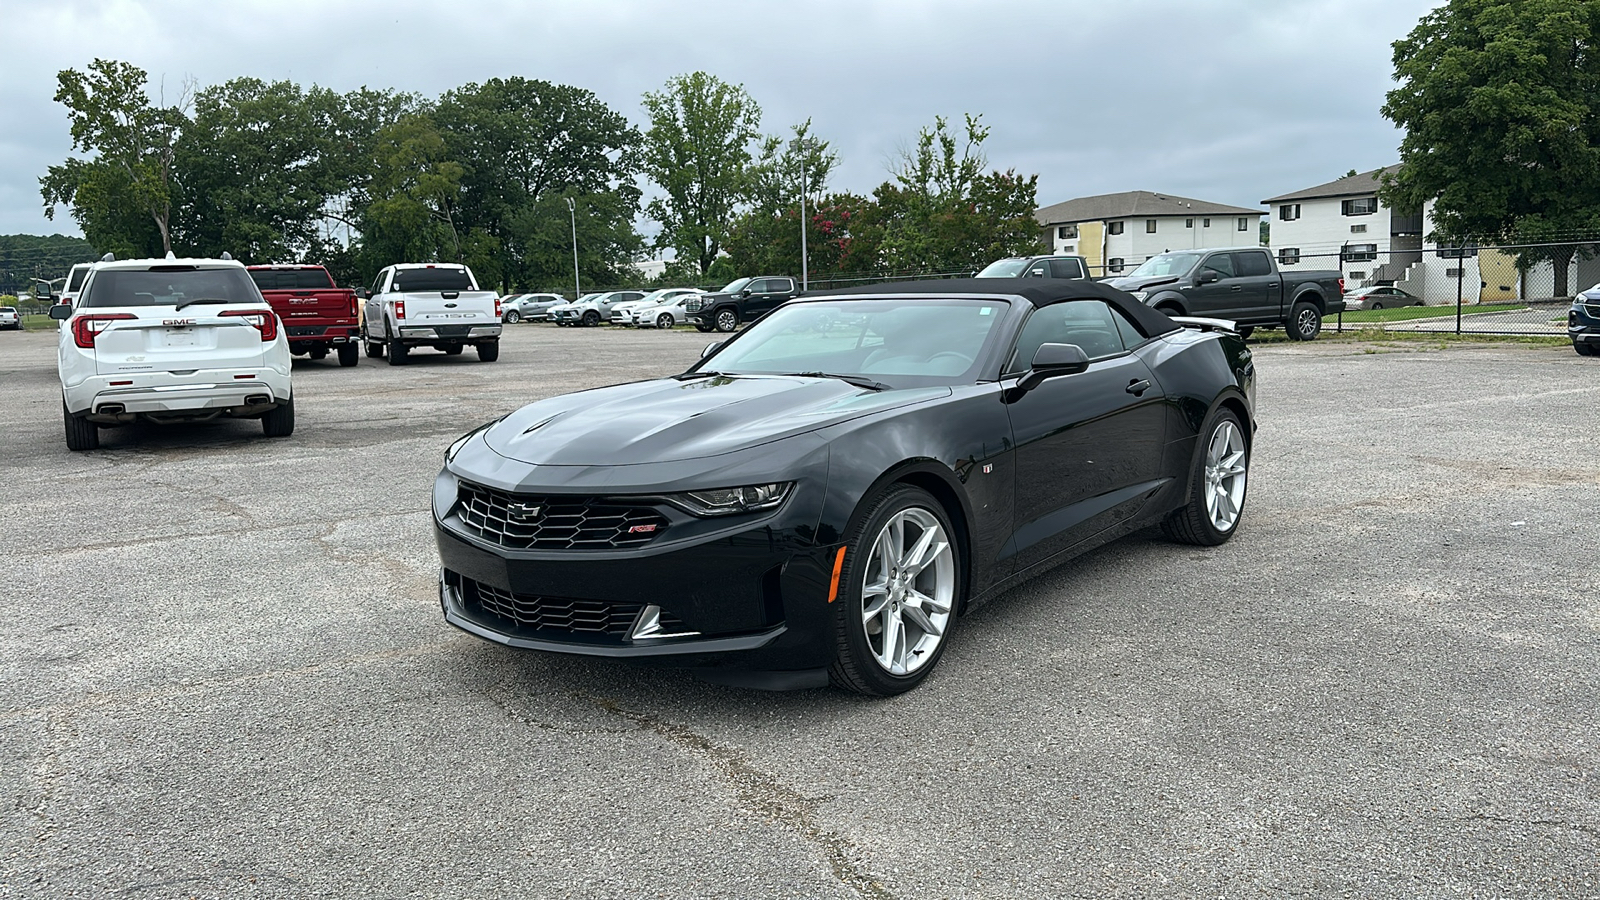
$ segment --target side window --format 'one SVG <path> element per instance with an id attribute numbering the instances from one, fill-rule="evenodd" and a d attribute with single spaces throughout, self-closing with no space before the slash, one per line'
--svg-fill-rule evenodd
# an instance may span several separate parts
<path id="1" fill-rule="evenodd" d="M 1053 304 L 1035 310 L 1020 333 L 1006 372 L 1012 374 L 1027 371 L 1039 347 L 1046 343 L 1077 344 L 1092 360 L 1112 356 L 1125 352 L 1124 337 L 1116 316 L 1107 304 L 1098 300 L 1077 300 Z"/>
<path id="2" fill-rule="evenodd" d="M 1235 273 L 1233 267 L 1232 254 L 1224 253 L 1217 253 L 1208 257 L 1202 265 L 1204 269 L 1208 269 L 1218 272 L 1223 279 L 1234 277 Z"/>
<path id="3" fill-rule="evenodd" d="M 1084 277 L 1080 262 L 1075 259 L 1058 259 L 1050 261 L 1052 277 L 1066 279 L 1080 279 Z"/>
<path id="4" fill-rule="evenodd" d="M 1271 274 L 1271 265 L 1266 253 L 1262 251 L 1248 251 L 1233 253 L 1236 272 L 1242 276 L 1265 276 Z"/>
<path id="5" fill-rule="evenodd" d="M 787 278 L 776 279 L 772 291 L 780 293 L 790 293 L 795 291 L 795 285 L 792 279 Z"/>
<path id="6" fill-rule="evenodd" d="M 1125 348 L 1131 349 L 1145 342 L 1147 339 L 1124 313 L 1112 306 L 1113 319 L 1120 335 Z"/>
<path id="7" fill-rule="evenodd" d="M 374 295 L 383 293 L 385 283 L 388 272 L 384 270 L 377 275 L 372 285 L 370 292 Z"/>

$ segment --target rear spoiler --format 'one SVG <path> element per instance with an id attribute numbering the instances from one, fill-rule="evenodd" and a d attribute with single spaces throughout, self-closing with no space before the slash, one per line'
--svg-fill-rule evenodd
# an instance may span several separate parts
<path id="1" fill-rule="evenodd" d="M 1238 335 L 1238 325 L 1235 321 L 1201 317 L 1177 316 L 1170 316 L 1171 320 L 1178 325 L 1199 330 L 1205 332 L 1216 332 L 1220 331 Z"/>

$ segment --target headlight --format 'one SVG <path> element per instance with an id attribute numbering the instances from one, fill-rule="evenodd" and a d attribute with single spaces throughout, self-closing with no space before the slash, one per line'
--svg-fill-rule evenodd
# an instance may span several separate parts
<path id="1" fill-rule="evenodd" d="M 782 503 L 794 485 L 790 482 L 697 491 L 668 495 L 666 499 L 693 514 L 700 516 L 720 516 L 774 508 Z"/>
<path id="2" fill-rule="evenodd" d="M 1142 303 L 1146 301 L 1148 297 L 1148 293 L 1144 291 L 1132 291 L 1132 296 L 1137 300 Z"/>
<path id="3" fill-rule="evenodd" d="M 477 427 L 455 440 L 445 451 L 444 459 L 447 464 L 452 461 L 461 449 L 474 437 L 501 421 L 505 417 L 500 417 Z"/>

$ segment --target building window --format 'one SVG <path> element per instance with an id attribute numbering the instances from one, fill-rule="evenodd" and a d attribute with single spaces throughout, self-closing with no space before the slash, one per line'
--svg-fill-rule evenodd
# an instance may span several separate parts
<path id="1" fill-rule="evenodd" d="M 1157 219 L 1147 219 L 1145 223 L 1145 229 L 1146 233 L 1151 234 L 1157 233 Z"/>
<path id="2" fill-rule="evenodd" d="M 1068 244 L 1062 246 L 1060 252 L 1068 254 L 1071 254 L 1075 252 L 1075 245 Z"/>
<path id="3" fill-rule="evenodd" d="M 1279 206 L 1279 216 L 1281 221 L 1293 221 L 1299 219 L 1301 214 L 1301 209 L 1300 204 L 1284 204 Z"/>
<path id="4" fill-rule="evenodd" d="M 1342 201 L 1342 214 L 1346 216 L 1369 215 L 1376 213 L 1377 209 L 1377 197 L 1367 197 Z"/>
<path id="5" fill-rule="evenodd" d="M 1120 221 L 1109 222 L 1108 233 L 1112 235 L 1118 235 L 1123 233 L 1124 229 L 1124 222 Z"/>
<path id="6" fill-rule="evenodd" d="M 1364 271 L 1353 271 L 1348 272 L 1349 279 L 1353 281 L 1362 280 L 1366 278 L 1367 273 Z"/>
<path id="7" fill-rule="evenodd" d="M 1238 231 L 1245 232 L 1249 230 L 1249 219 L 1246 217 L 1239 217 L 1237 221 L 1238 223 Z"/>
<path id="8" fill-rule="evenodd" d="M 1350 232 L 1354 234 L 1361 234 L 1367 232 L 1367 225 L 1365 224 L 1350 225 Z"/>
<path id="9" fill-rule="evenodd" d="M 1377 254 L 1377 244 L 1346 244 L 1340 257 L 1346 262 L 1375 261 Z"/>
<path id="10" fill-rule="evenodd" d="M 1194 219 L 1189 218 L 1185 220 L 1185 227 L 1191 229 L 1194 227 Z"/>
<path id="11" fill-rule="evenodd" d="M 1211 218 L 1203 218 L 1203 228 L 1207 228 L 1211 227 Z"/>
<path id="12" fill-rule="evenodd" d="M 1064 225 L 1058 227 L 1058 239 L 1065 240 L 1077 239 L 1078 235 L 1077 227 L 1074 223 L 1073 225 Z"/>
<path id="13" fill-rule="evenodd" d="M 1449 268 L 1445 269 L 1445 277 L 1451 279 L 1460 279 L 1463 275 L 1463 269 L 1458 267 L 1459 268 Z"/>
<path id="14" fill-rule="evenodd" d="M 1124 258 L 1111 258 L 1108 262 L 1109 271 L 1113 273 L 1119 273 L 1123 271 L 1125 266 L 1125 262 Z"/>
<path id="15" fill-rule="evenodd" d="M 1282 248 L 1279 252 L 1278 260 L 1281 265 L 1286 265 L 1297 264 L 1300 260 L 1300 252 L 1298 248 Z"/>

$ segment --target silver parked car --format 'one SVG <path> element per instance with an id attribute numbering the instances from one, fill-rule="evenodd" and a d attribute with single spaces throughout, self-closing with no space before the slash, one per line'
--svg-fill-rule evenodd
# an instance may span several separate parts
<path id="1" fill-rule="evenodd" d="M 563 296 L 549 293 L 531 293 L 529 294 L 515 295 L 502 301 L 502 320 L 508 324 L 515 324 L 522 321 L 542 321 L 548 318 L 549 309 L 567 302 Z"/>
<path id="2" fill-rule="evenodd" d="M 1343 294 L 1346 311 L 1426 305 L 1421 298 L 1398 288 L 1382 286 L 1360 288 Z"/>
<path id="3" fill-rule="evenodd" d="M 693 288 L 678 288 L 655 292 L 661 296 L 647 304 L 642 303 L 631 310 L 632 324 L 638 327 L 669 329 L 677 325 L 689 321 L 685 303 L 691 298 L 699 297 L 703 292 Z"/>

